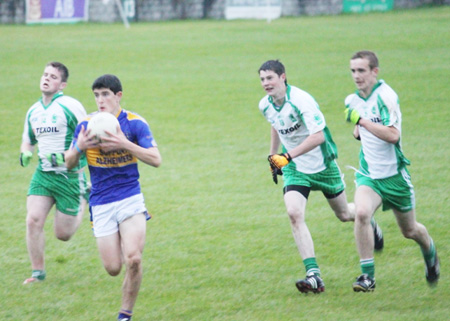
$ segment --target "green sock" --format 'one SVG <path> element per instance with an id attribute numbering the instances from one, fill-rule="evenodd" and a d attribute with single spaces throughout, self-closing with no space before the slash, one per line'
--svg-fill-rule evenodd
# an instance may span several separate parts
<path id="1" fill-rule="evenodd" d="M 375 273 L 375 269 L 374 258 L 370 258 L 372 259 L 368 259 L 360 260 L 360 262 L 361 270 L 363 274 L 367 274 L 372 278 L 374 278 Z"/>
<path id="2" fill-rule="evenodd" d="M 426 262 L 430 262 L 430 261 L 434 260 L 436 251 L 435 252 L 435 247 L 433 239 L 430 236 L 430 247 L 427 252 L 422 246 L 421 249 L 422 253 L 424 258 Z M 432 263 L 434 263 L 433 261 Z"/>
<path id="3" fill-rule="evenodd" d="M 304 260 L 303 261 L 306 271 L 307 274 L 312 273 L 313 273 L 318 276 L 320 276 L 320 270 L 315 257 L 311 257 Z"/>
<path id="4" fill-rule="evenodd" d="M 32 270 L 32 277 L 42 281 L 45 280 L 46 274 L 47 273 L 43 270 Z"/>

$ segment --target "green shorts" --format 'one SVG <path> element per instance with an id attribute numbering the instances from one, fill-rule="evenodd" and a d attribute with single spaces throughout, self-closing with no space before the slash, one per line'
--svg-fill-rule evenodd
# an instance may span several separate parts
<path id="1" fill-rule="evenodd" d="M 28 195 L 35 195 L 52 197 L 55 201 L 57 210 L 65 214 L 76 216 L 79 211 L 82 199 L 86 194 L 86 177 L 84 172 L 78 173 L 60 173 L 58 174 L 53 171 L 47 172 L 36 170 L 29 185 Z"/>
<path id="2" fill-rule="evenodd" d="M 356 173 L 356 183 L 357 187 L 362 185 L 367 186 L 374 190 L 382 198 L 383 210 L 384 211 L 391 209 L 397 210 L 401 212 L 407 212 L 415 208 L 415 198 L 413 184 L 412 186 L 410 175 L 406 168 L 402 168 L 398 174 L 388 178 L 382 179 L 372 179 L 369 177 Z"/>
<path id="3" fill-rule="evenodd" d="M 283 170 L 284 187 L 292 185 L 297 186 L 303 186 L 308 187 L 312 190 L 317 190 L 321 191 L 325 194 L 332 195 L 337 194 L 341 192 L 345 189 L 345 184 L 343 177 L 337 164 L 335 161 L 331 161 L 329 167 L 322 171 L 317 173 L 311 174 L 307 174 L 297 171 L 294 166 L 286 166 Z"/>

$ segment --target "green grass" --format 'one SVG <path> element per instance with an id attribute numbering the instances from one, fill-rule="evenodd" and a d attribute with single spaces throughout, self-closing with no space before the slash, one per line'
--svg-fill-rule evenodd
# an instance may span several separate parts
<path id="1" fill-rule="evenodd" d="M 17 160 L 25 112 L 40 96 L 38 84 L 45 62 L 58 59 L 67 64 L 71 73 L 66 93 L 79 99 L 90 113 L 96 109 L 90 86 L 96 77 L 105 73 L 114 73 L 121 78 L 124 88 L 123 107 L 140 113 L 149 121 L 163 157 L 163 166 L 157 169 L 140 166 L 143 191 L 153 218 L 149 223 L 144 265 L 145 274 L 135 311 L 135 320 L 224 320 L 235 321 L 294 320 L 447 320 L 450 314 L 448 303 L 450 299 L 448 230 L 450 223 L 448 212 L 449 166 L 448 121 L 449 117 L 448 94 L 450 66 L 450 7 L 357 15 L 285 18 L 272 21 L 185 21 L 134 24 L 128 31 L 120 24 L 91 24 L 32 26 L 0 26 L 0 91 L 2 99 L 0 115 L 4 121 L 0 130 L 2 192 L 0 235 L 0 300 L 3 320 L 113 320 L 120 306 L 120 289 L 123 276 L 112 278 L 103 270 L 89 226 L 88 214 L 72 240 L 66 243 L 57 241 L 53 235 L 53 214 L 49 215 L 46 226 L 46 265 L 48 276 L 45 283 L 25 287 L 20 284 L 31 273 L 25 242 L 26 192 L 34 167 L 20 168 Z M 319 103 L 339 149 L 339 163 L 346 176 L 348 198 L 353 199 L 353 174 L 345 165 L 357 166 L 359 145 L 351 136 L 352 128 L 343 121 L 343 99 L 355 89 L 349 71 L 349 57 L 359 49 L 371 49 L 379 54 L 382 77 L 399 93 L 403 114 L 403 145 L 406 156 L 412 161 L 411 172 L 416 191 L 418 220 L 425 224 L 436 242 L 442 262 L 442 277 L 437 288 L 430 289 L 425 282 L 423 261 L 417 244 L 401 236 L 391 212 L 377 212 L 377 219 L 383 228 L 386 240 L 384 252 L 376 255 L 377 290 L 372 294 L 355 294 L 350 285 L 360 271 L 351 224 L 341 224 L 333 215 L 321 193 L 311 193 L 307 211 L 307 221 L 315 242 L 317 256 L 327 288 L 322 295 L 302 295 L 295 290 L 294 281 L 305 274 L 292 237 L 279 186 L 272 183 L 266 159 L 269 148 L 269 125 L 258 112 L 257 103 L 264 93 L 260 86 L 257 70 L 266 59 L 279 58 L 286 65 L 288 81 L 310 92 Z"/>

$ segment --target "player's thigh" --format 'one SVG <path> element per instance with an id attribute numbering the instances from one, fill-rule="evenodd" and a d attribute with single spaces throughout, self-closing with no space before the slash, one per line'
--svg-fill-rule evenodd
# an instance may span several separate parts
<path id="1" fill-rule="evenodd" d="M 288 190 L 284 195 L 284 200 L 287 211 L 289 216 L 304 221 L 305 217 L 305 213 L 307 201 L 307 199 L 303 194 L 296 190 Z"/>
<path id="2" fill-rule="evenodd" d="M 140 213 L 132 216 L 120 223 L 119 228 L 122 246 L 123 254 L 125 258 L 135 255 L 140 255 L 143 251 L 145 243 L 146 233 L 146 217 L 144 213 Z"/>
<path id="3" fill-rule="evenodd" d="M 338 196 L 331 198 L 327 198 L 327 200 L 330 206 L 338 218 L 342 219 L 348 219 L 351 217 L 348 215 L 349 209 L 349 207 L 345 191 L 342 191 Z"/>
<path id="4" fill-rule="evenodd" d="M 380 195 L 370 186 L 364 185 L 360 185 L 356 188 L 354 201 L 356 208 L 356 215 L 360 217 L 371 217 L 376 210 L 382 203 L 382 199 Z"/>
<path id="5" fill-rule="evenodd" d="M 108 272 L 112 273 L 116 272 L 119 273 L 122 265 L 122 252 L 121 245 L 120 236 L 118 232 L 105 236 L 97 237 L 96 239 L 97 245 L 103 265 Z"/>
<path id="6" fill-rule="evenodd" d="M 69 215 L 61 212 L 58 210 L 55 211 L 54 226 L 55 234 L 60 236 L 64 238 L 69 237 L 74 234 L 78 227 L 79 223 L 77 216 L 73 215 Z"/>
<path id="7" fill-rule="evenodd" d="M 39 195 L 29 195 L 27 198 L 27 221 L 32 221 L 40 225 L 43 225 L 54 203 L 54 199 L 52 197 Z"/>
<path id="8" fill-rule="evenodd" d="M 394 214 L 396 218 L 397 222 L 398 225 L 403 234 L 407 234 L 412 231 L 416 229 L 417 225 L 416 217 L 414 209 L 410 210 L 411 211 L 404 212 L 398 211 L 400 210 L 393 209 Z"/>

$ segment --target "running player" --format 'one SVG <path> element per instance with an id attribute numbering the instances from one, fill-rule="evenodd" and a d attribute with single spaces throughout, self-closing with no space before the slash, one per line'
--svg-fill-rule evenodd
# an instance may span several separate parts
<path id="1" fill-rule="evenodd" d="M 120 273 L 123 262 L 126 267 L 122 290 L 122 306 L 118 316 L 118 320 L 125 321 L 131 320 L 133 308 L 137 298 L 142 278 L 142 254 L 145 242 L 146 230 L 146 222 L 150 217 L 147 212 L 139 183 L 138 160 L 148 165 L 158 167 L 161 163 L 161 157 L 151 131 L 145 119 L 134 113 L 121 108 L 120 103 L 122 96 L 122 86 L 120 81 L 115 75 L 103 75 L 94 81 L 92 88 L 99 112 L 108 112 L 116 116 L 120 125 L 117 134 L 110 133 L 110 137 L 103 138 L 100 144 L 86 129 L 89 121 L 89 117 L 78 125 L 71 149 L 66 154 L 66 161 L 69 168 L 77 165 L 81 156 L 86 154 L 90 171 L 92 186 L 90 198 L 91 214 L 94 234 L 104 267 L 110 275 L 116 276 Z"/>
<path id="2" fill-rule="evenodd" d="M 82 158 L 77 166 L 67 170 L 64 161 L 63 153 L 69 148 L 77 123 L 86 117 L 86 112 L 81 103 L 73 98 L 64 95 L 62 91 L 67 85 L 69 74 L 67 67 L 60 62 L 51 62 L 46 65 L 40 81 L 41 99 L 30 107 L 26 115 L 21 147 L 20 164 L 24 167 L 28 166 L 33 156 L 34 148 L 37 144 L 39 162 L 30 184 L 27 199 L 26 238 L 27 246 L 32 268 L 32 276 L 25 280 L 24 285 L 45 280 L 46 276 L 44 258 L 45 240 L 43 228 L 47 217 L 52 207 L 56 204 L 54 223 L 55 236 L 60 240 L 65 241 L 69 240 L 78 228 L 82 219 L 86 201 L 84 197 L 86 192 L 86 178 L 82 168 L 86 165 L 86 158 Z"/>
<path id="3" fill-rule="evenodd" d="M 323 292 L 325 288 L 315 254 L 313 241 L 309 230 L 305 222 L 305 214 L 308 197 L 311 190 L 318 190 L 323 193 L 336 216 L 343 222 L 354 221 L 354 204 L 348 204 L 345 192 L 345 185 L 339 168 L 335 160 L 337 156 L 337 150 L 318 105 L 314 98 L 306 92 L 287 83 L 285 69 L 282 63 L 277 60 L 269 60 L 262 65 L 259 70 L 261 85 L 267 94 L 259 103 L 259 109 L 271 125 L 271 140 L 269 162 L 276 182 L 276 172 L 281 169 L 284 181 L 284 200 L 290 220 L 294 239 L 306 270 L 306 278 L 295 282 L 299 292 Z M 383 245 L 383 240 L 380 228 L 373 221 L 374 229 L 379 231 L 377 235 L 377 246 L 381 249 Z M 281 143 L 283 154 L 278 154 Z"/>
<path id="4" fill-rule="evenodd" d="M 404 236 L 417 242 L 422 250 L 426 268 L 426 278 L 430 285 L 436 284 L 439 277 L 439 261 L 434 243 L 424 226 L 416 221 L 414 192 L 409 173 L 406 167 L 410 163 L 403 154 L 401 146 L 401 124 L 402 118 L 397 94 L 382 80 L 377 80 L 379 69 L 378 59 L 374 52 L 368 51 L 361 51 L 354 54 L 350 61 L 350 68 L 357 92 L 348 96 L 345 100 L 346 107 L 345 112 L 347 121 L 355 124 L 353 136 L 361 141 L 360 166 L 356 174 L 356 186 L 355 199 L 356 213 L 354 229 L 362 273 L 353 285 L 354 291 L 361 292 L 373 291 L 375 287 L 375 267 L 373 251 L 374 238 L 371 232 L 370 222 L 377 208 L 382 205 L 383 210 L 393 209 L 398 224 Z"/>

